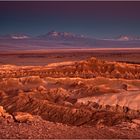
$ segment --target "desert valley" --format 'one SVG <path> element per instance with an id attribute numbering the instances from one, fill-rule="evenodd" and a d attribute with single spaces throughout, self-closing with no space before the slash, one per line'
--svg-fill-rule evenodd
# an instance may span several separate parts
<path id="1" fill-rule="evenodd" d="M 139 138 L 140 128 L 140 104 L 139 102 L 140 96 L 140 49 L 125 49 L 124 50 L 118 49 L 114 50 L 110 49 L 106 50 L 102 49 L 97 50 L 93 49 L 89 50 L 68 50 L 61 49 L 53 51 L 31 51 L 8 53 L 7 54 L 1 53 L 0 61 L 2 62 L 0 68 L 0 120 L 0 138 Z M 5 55 L 7 59 L 3 59 Z"/>

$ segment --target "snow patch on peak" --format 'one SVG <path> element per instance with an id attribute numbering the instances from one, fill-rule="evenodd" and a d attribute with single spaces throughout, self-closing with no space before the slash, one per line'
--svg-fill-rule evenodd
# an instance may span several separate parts
<path id="1" fill-rule="evenodd" d="M 14 35 L 10 37 L 13 39 L 28 39 L 29 37 L 30 36 L 23 35 L 19 36 L 21 35 Z"/>
<path id="2" fill-rule="evenodd" d="M 131 41 L 136 40 L 134 41 L 139 40 L 140 40 L 140 37 L 138 36 L 124 35 L 119 35 L 121 36 L 117 37 L 117 40 L 122 41 Z"/>

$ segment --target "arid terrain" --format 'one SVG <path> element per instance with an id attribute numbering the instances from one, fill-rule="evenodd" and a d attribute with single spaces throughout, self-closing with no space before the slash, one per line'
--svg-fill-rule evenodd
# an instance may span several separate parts
<path id="1" fill-rule="evenodd" d="M 62 138 L 66 139 L 73 138 L 107 138 L 140 138 L 140 49 L 110 49 L 90 50 L 71 50 L 37 51 L 11 52 L 1 52 L 0 55 L 0 129 L 0 138 Z"/>

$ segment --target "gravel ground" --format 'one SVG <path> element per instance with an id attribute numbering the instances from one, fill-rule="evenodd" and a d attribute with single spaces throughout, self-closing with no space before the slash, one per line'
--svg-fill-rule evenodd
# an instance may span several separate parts
<path id="1" fill-rule="evenodd" d="M 104 138 L 108 139 L 119 138 L 140 138 L 140 129 L 138 124 L 130 123 L 123 123 L 119 125 L 109 127 L 101 125 L 91 126 L 79 126 L 81 127 L 74 126 L 70 126 L 58 123 L 56 123 L 45 121 L 41 119 L 37 119 L 37 120 L 33 122 L 29 122 L 23 123 L 16 122 L 12 120 L 9 121 L 8 119 L 0 118 L 0 138 L 3 139 L 3 138 L 8 139 L 44 139 L 51 138 L 62 139 L 72 139 L 79 138 L 83 139 L 92 138 L 98 138 L 102 139 Z"/>

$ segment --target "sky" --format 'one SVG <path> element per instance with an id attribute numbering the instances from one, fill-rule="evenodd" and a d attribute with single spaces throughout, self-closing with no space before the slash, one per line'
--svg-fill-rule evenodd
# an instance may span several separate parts
<path id="1" fill-rule="evenodd" d="M 123 34 L 132 35 L 140 35 L 140 1 L 115 1 L 117 2 L 109 1 L 80 1 L 76 1 L 78 2 L 72 1 L 41 1 L 43 2 L 37 1 L 16 1 L 10 2 L 6 1 L 4 2 L 0 1 L 0 34 L 23 33 L 35 36 L 37 35 L 44 34 L 52 30 L 59 31 L 73 32 L 75 33 L 87 35 L 94 37 L 101 38 L 106 38 L 115 37 Z"/>

